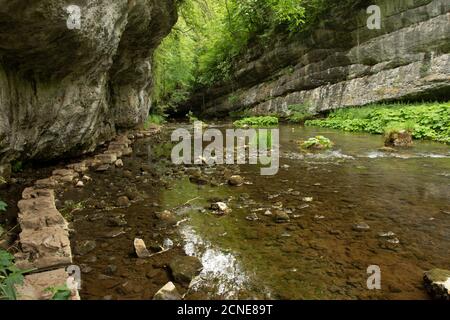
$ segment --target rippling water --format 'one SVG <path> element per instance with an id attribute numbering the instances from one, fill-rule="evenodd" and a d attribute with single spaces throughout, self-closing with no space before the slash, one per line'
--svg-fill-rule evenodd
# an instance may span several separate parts
<path id="1" fill-rule="evenodd" d="M 228 216 L 220 217 L 192 210 L 190 223 L 181 231 L 186 242 L 185 249 L 188 254 L 201 257 L 205 269 L 196 288 L 203 287 L 226 299 L 238 296 L 295 299 L 326 299 L 387 298 L 393 299 L 428 298 L 422 287 L 422 272 L 433 267 L 450 268 L 450 215 L 445 213 L 450 210 L 450 148 L 446 145 L 428 142 L 416 142 L 413 148 L 400 150 L 396 153 L 386 153 L 378 150 L 383 144 L 381 136 L 347 133 L 324 129 L 281 126 L 281 170 L 275 177 L 260 177 L 258 166 L 240 165 L 241 174 L 252 183 L 235 189 L 224 185 L 215 188 L 195 186 L 185 181 L 177 183 L 170 192 L 170 199 L 185 199 L 195 196 L 204 198 L 198 203 L 207 207 L 206 198 L 216 196 L 225 199 L 234 212 Z M 333 150 L 311 154 L 300 153 L 296 141 L 321 134 L 335 142 Z M 367 268 L 371 265 L 379 265 L 382 272 L 382 290 L 367 290 Z M 281 203 L 292 219 L 287 224 L 276 224 L 271 217 L 262 215 L 265 210 L 275 210 L 275 202 Z M 353 225 L 364 221 L 371 227 L 367 232 L 354 231 Z M 251 213 L 257 213 L 259 221 L 249 221 L 245 218 Z M 239 200 L 243 192 L 249 195 L 245 200 Z M 307 197 L 313 198 L 312 202 L 304 203 Z M 217 284 L 208 287 L 208 282 Z"/>

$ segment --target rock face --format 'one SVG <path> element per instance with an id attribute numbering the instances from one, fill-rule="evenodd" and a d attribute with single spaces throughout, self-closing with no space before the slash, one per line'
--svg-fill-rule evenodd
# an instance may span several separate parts
<path id="1" fill-rule="evenodd" d="M 358 7 L 341 9 L 337 7 L 321 19 L 321 24 L 308 35 L 300 35 L 287 39 L 271 39 L 272 44 L 269 48 L 253 47 L 249 48 L 244 58 L 238 62 L 232 82 L 218 84 L 194 94 L 185 106 L 194 106 L 205 115 L 214 117 L 234 110 L 245 109 L 256 115 L 275 114 L 286 116 L 292 113 L 292 108 L 299 107 L 303 110 L 315 113 L 341 107 L 362 105 L 386 101 L 406 99 L 450 99 L 450 2 L 446 0 L 395 0 L 357 1 L 353 1 Z M 370 30 L 367 26 L 368 15 L 365 10 L 371 3 L 381 7 L 381 30 Z M 179 110 L 184 114 L 185 110 L 180 106 Z"/>
<path id="2" fill-rule="evenodd" d="M 149 94 L 152 83 L 151 61 L 154 50 L 169 31 L 177 19 L 175 0 L 112 0 L 74 1 L 75 6 L 68 7 L 68 2 L 60 0 L 25 1 L 19 0 L 0 0 L 0 99 L 0 165 L 15 159 L 48 159 L 56 157 L 77 155 L 93 150 L 99 143 L 112 139 L 117 129 L 134 126 L 144 120 L 150 108 Z"/>

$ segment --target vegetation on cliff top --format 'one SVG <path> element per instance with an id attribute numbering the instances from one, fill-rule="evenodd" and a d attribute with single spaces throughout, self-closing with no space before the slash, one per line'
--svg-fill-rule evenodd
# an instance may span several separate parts
<path id="1" fill-rule="evenodd" d="M 329 7 L 331 1 L 319 0 L 185 0 L 179 2 L 179 20 L 172 32 L 163 42 L 155 54 L 155 84 L 153 94 L 154 105 L 160 112 L 168 107 L 174 107 L 187 99 L 192 91 L 200 87 L 209 86 L 214 83 L 230 79 L 232 74 L 234 61 L 245 52 L 249 44 L 254 42 L 267 43 L 276 34 L 292 34 L 306 30 L 315 22 L 320 14 Z"/>
<path id="2" fill-rule="evenodd" d="M 359 131 L 368 132 L 376 134 L 384 134 L 391 131 L 396 131 L 403 130 L 410 131 L 415 139 L 425 139 L 448 143 L 450 144 L 450 102 L 445 103 L 428 103 L 411 105 L 403 104 L 375 105 L 359 108 L 340 109 L 332 112 L 327 119 L 308 120 L 305 124 L 311 126 L 318 126 L 339 129 L 347 131 Z"/>

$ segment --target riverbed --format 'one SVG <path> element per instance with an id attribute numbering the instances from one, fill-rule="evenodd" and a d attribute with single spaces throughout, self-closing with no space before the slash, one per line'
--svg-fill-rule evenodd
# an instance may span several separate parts
<path id="1" fill-rule="evenodd" d="M 68 201 L 83 204 L 72 213 L 73 247 L 87 241 L 96 242 L 87 253 L 76 252 L 75 263 L 82 267 L 82 299 L 151 299 L 156 291 L 173 278 L 168 267 L 171 260 L 180 255 L 195 255 L 202 261 L 203 270 L 188 288 L 175 283 L 187 299 L 428 299 L 422 280 L 423 272 L 433 268 L 450 268 L 450 146 L 417 140 L 413 148 L 401 149 L 394 153 L 379 151 L 383 144 L 382 136 L 361 134 L 284 124 L 280 126 L 280 170 L 276 176 L 261 176 L 258 165 L 174 166 L 169 159 L 173 144 L 169 141 L 170 133 L 181 124 L 168 124 L 159 139 L 151 138 L 136 142 L 132 156 L 124 159 L 124 167 L 105 172 L 90 172 L 93 181 L 84 188 L 67 190 L 61 197 L 61 208 Z M 300 151 L 297 141 L 322 134 L 334 142 L 333 149 L 309 154 Z M 133 250 L 133 239 L 141 237 L 156 254 L 169 239 L 173 244 L 170 250 L 147 259 L 138 259 Z M 381 289 L 368 290 L 368 266 L 379 266 L 381 274 Z M 179 223 L 175 225 L 160 221 L 156 216 L 165 209 L 175 213 Z M 233 212 L 218 216 L 209 207 L 217 201 L 225 202 Z M 226 182 L 229 174 L 240 175 L 246 182 L 240 186 L 231 186 Z M 290 218 L 281 224 L 273 216 L 281 210 Z M 126 195 L 131 202 L 120 207 L 116 204 L 118 197 Z M 210 125 L 225 130 L 228 124 Z"/>

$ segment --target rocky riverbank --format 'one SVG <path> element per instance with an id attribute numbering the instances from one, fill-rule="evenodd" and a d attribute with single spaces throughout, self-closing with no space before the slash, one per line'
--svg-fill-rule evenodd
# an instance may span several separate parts
<path id="1" fill-rule="evenodd" d="M 15 254 L 17 267 L 24 270 L 32 270 L 32 274 L 25 277 L 24 284 L 17 287 L 17 294 L 20 299 L 31 300 L 48 299 L 49 295 L 46 289 L 50 287 L 62 286 L 72 282 L 72 299 L 79 299 L 77 279 L 69 277 L 65 267 L 72 265 L 73 260 L 69 237 L 70 229 L 69 224 L 66 219 L 57 208 L 55 192 L 62 193 L 72 188 L 82 188 L 93 179 L 88 175 L 89 169 L 102 172 L 109 170 L 111 166 L 124 167 L 121 157 L 128 156 L 133 152 L 131 145 L 135 138 L 149 137 L 159 132 L 159 128 L 147 131 L 139 131 L 133 134 L 120 135 L 110 142 L 104 152 L 96 155 L 92 158 L 87 158 L 80 162 L 67 165 L 66 168 L 53 170 L 52 175 L 48 178 L 38 180 L 34 182 L 34 186 L 26 188 L 22 194 L 22 199 L 18 204 L 19 211 L 18 220 L 20 226 L 19 243 L 17 247 L 21 249 Z"/>

